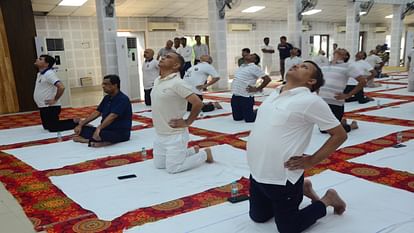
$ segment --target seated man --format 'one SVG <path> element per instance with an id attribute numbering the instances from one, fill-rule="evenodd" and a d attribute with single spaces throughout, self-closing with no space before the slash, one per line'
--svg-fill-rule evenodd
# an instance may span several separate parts
<path id="1" fill-rule="evenodd" d="M 104 77 L 102 84 L 103 91 L 107 94 L 98 106 L 97 110 L 85 119 L 79 122 L 79 124 L 75 129 L 75 135 L 72 139 L 76 142 L 87 143 L 92 147 L 99 147 L 129 140 L 132 123 L 132 109 L 129 97 L 120 91 L 120 78 L 116 75 L 108 75 Z M 102 116 L 101 124 L 97 127 L 86 125 L 90 122 L 99 117 Z"/>
<path id="2" fill-rule="evenodd" d="M 200 58 L 200 62 L 194 66 L 188 69 L 184 77 L 184 81 L 190 85 L 194 93 L 203 101 L 202 90 L 203 90 L 217 82 L 220 78 L 218 73 L 215 68 L 211 64 L 213 59 L 208 55 L 202 55 Z M 220 109 L 223 107 L 217 102 L 211 102 L 207 103 L 204 103 L 202 109 L 203 112 L 208 112 L 212 111 L 216 109 Z M 191 111 L 192 107 L 191 103 L 187 103 L 187 111 Z M 207 80 L 210 75 L 213 78 L 208 83 Z"/>

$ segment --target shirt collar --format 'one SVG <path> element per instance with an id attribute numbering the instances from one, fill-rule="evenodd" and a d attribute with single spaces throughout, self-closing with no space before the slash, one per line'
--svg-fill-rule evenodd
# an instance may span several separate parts
<path id="1" fill-rule="evenodd" d="M 309 88 L 305 87 L 298 87 L 285 91 L 282 93 L 281 94 L 282 89 L 285 86 L 282 86 L 284 85 L 280 86 L 275 90 L 280 94 L 286 95 L 285 94 L 285 93 L 290 95 L 294 95 L 304 92 L 310 92 Z"/>
<path id="2" fill-rule="evenodd" d="M 176 73 L 172 73 L 168 75 L 164 78 L 161 79 L 160 77 L 160 81 L 164 81 L 175 78 L 176 76 L 180 75 L 177 71 Z"/>
<path id="3" fill-rule="evenodd" d="M 145 60 L 145 62 L 150 62 L 154 59 L 152 58 L 148 60 Z"/>
<path id="4" fill-rule="evenodd" d="M 48 68 L 40 72 L 41 75 L 44 75 L 48 70 L 52 70 L 54 68 Z"/>

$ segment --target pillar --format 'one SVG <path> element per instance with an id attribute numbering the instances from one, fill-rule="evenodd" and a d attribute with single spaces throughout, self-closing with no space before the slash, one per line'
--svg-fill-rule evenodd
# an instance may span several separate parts
<path id="1" fill-rule="evenodd" d="M 400 64 L 401 39 L 402 35 L 403 28 L 404 26 L 403 21 L 401 18 L 402 11 L 404 7 L 404 5 L 396 4 L 394 5 L 393 6 L 393 16 L 391 24 L 391 45 L 387 45 L 390 47 L 390 54 L 389 65 L 392 66 L 399 66 Z"/>
<path id="2" fill-rule="evenodd" d="M 359 41 L 360 23 L 355 19 L 360 16 L 359 15 L 360 11 L 360 2 L 347 1 L 347 7 L 346 28 L 346 32 L 345 47 L 348 51 L 350 53 L 351 59 L 353 59 L 355 54 L 358 52 L 359 48 Z"/>

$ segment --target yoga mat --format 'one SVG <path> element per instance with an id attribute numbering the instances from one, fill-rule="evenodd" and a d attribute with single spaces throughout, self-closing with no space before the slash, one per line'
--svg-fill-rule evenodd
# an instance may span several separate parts
<path id="1" fill-rule="evenodd" d="M 414 92 L 408 92 L 408 88 L 402 88 L 404 89 L 400 89 L 391 91 L 385 91 L 379 92 L 377 93 L 392 94 L 397 95 L 410 96 L 414 96 Z"/>
<path id="2" fill-rule="evenodd" d="M 364 112 L 363 115 L 378 116 L 400 119 L 409 120 L 414 120 L 414 103 L 408 103 L 395 106 L 380 109 L 372 111 Z"/>
<path id="3" fill-rule="evenodd" d="M 254 123 L 247 123 L 244 121 L 234 121 L 232 117 L 233 116 L 226 116 L 224 117 L 213 118 L 211 119 L 199 120 L 195 121 L 192 125 L 194 127 L 222 133 L 232 134 L 247 131 L 252 129 Z"/>
<path id="4" fill-rule="evenodd" d="M 373 101 L 368 102 L 364 104 L 360 104 L 356 101 L 352 102 L 349 102 L 345 103 L 345 112 L 348 112 L 360 109 L 368 108 L 370 107 L 377 106 L 377 101 L 380 101 L 380 105 L 382 105 L 390 103 L 398 102 L 401 100 L 393 99 L 383 98 L 379 98 L 375 97 Z"/>

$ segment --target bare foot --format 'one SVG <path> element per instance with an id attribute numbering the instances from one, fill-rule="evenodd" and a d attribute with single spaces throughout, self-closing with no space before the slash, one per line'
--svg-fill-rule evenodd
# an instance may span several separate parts
<path id="1" fill-rule="evenodd" d="M 211 148 L 206 148 L 205 151 L 207 155 L 206 163 L 213 163 L 214 161 L 212 154 Z"/>
<path id="2" fill-rule="evenodd" d="M 199 152 L 200 148 L 198 145 L 194 145 L 196 146 L 193 146 L 194 152 L 197 153 Z"/>
<path id="3" fill-rule="evenodd" d="M 91 142 L 87 145 L 90 147 L 94 147 L 95 148 L 107 146 L 113 144 L 109 142 Z"/>
<path id="4" fill-rule="evenodd" d="M 341 124 L 344 125 L 348 124 L 347 123 L 347 120 L 344 118 L 341 119 Z"/>
<path id="5" fill-rule="evenodd" d="M 346 203 L 342 200 L 334 189 L 329 189 L 324 196 L 320 200 L 327 206 L 332 206 L 334 209 L 334 214 L 341 215 L 342 215 L 346 208 Z"/>
<path id="6" fill-rule="evenodd" d="M 73 136 L 72 140 L 75 142 L 86 143 L 90 142 L 89 141 L 89 140 L 84 138 L 80 136 Z"/>
<path id="7" fill-rule="evenodd" d="M 350 125 L 351 129 L 354 130 L 359 128 L 359 127 L 356 121 L 352 121 L 352 123 Z"/>
<path id="8" fill-rule="evenodd" d="M 304 195 L 312 200 L 312 202 L 320 200 L 320 198 L 315 191 L 312 186 L 312 184 L 310 180 L 306 179 L 304 180 L 304 184 L 303 191 Z"/>
<path id="9" fill-rule="evenodd" d="M 223 107 L 218 103 L 220 102 L 213 102 L 213 106 L 214 105 L 216 109 L 223 109 Z"/>
<path id="10" fill-rule="evenodd" d="M 79 123 L 81 119 L 79 118 L 74 118 L 73 121 L 76 125 L 77 124 Z"/>

